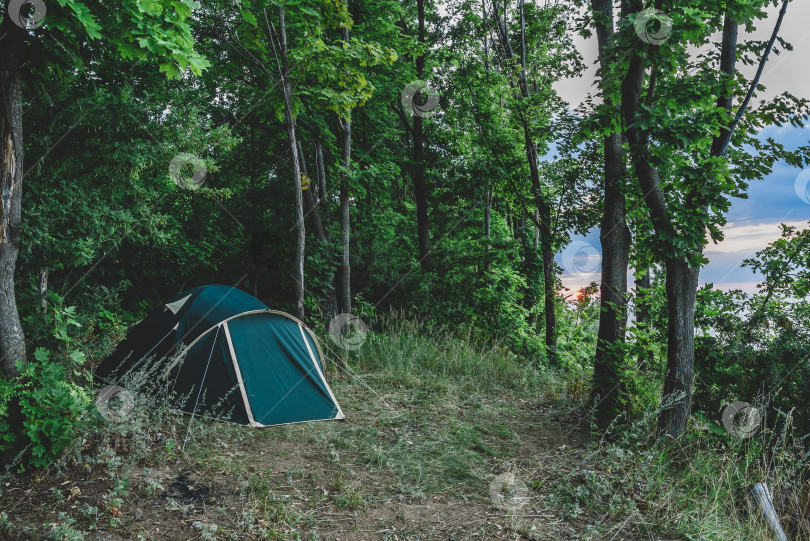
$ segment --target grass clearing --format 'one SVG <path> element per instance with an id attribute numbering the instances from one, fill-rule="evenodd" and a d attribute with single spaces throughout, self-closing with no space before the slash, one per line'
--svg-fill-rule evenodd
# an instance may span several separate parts
<path id="1" fill-rule="evenodd" d="M 50 469 L 6 478 L 0 490 L 0 530 L 8 539 L 251 539 L 284 540 L 551 539 L 765 539 L 763 530 L 735 510 L 733 490 L 747 479 L 745 469 L 722 469 L 729 455 L 702 448 L 643 441 L 649 419 L 633 426 L 634 439 L 610 442 L 591 432 L 587 415 L 576 402 L 569 401 L 563 380 L 520 363 L 497 347 L 476 351 L 466 341 L 436 334 L 420 337 L 418 326 L 399 322 L 399 327 L 371 336 L 357 356 L 343 358 L 345 371 L 331 364 L 328 377 L 348 419 L 343 422 L 317 422 L 257 430 L 195 418 L 184 450 L 189 418 L 141 398 L 124 423 L 110 425 L 80 441 Z"/>

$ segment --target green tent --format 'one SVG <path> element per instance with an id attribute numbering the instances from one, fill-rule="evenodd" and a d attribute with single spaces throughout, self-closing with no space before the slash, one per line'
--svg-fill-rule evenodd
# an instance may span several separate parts
<path id="1" fill-rule="evenodd" d="M 158 373 L 167 376 L 169 390 L 176 397 L 182 397 L 180 408 L 188 412 L 256 427 L 262 427 L 308 421 L 343 419 L 343 414 L 324 376 L 323 355 L 315 335 L 296 318 L 286 313 L 271 310 L 256 298 L 238 289 L 210 284 L 185 291 L 170 299 L 134 326 L 112 354 L 97 367 L 95 377 L 110 385 L 117 385 L 126 376 L 143 367 L 147 359 L 158 360 Z M 187 346 L 184 356 L 174 355 L 181 345 Z"/>

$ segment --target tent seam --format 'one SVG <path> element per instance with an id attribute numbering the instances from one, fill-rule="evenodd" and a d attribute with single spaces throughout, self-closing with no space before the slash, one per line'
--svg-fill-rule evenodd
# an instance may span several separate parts
<path id="1" fill-rule="evenodd" d="M 223 323 L 225 330 L 225 334 L 237 379 L 250 425 L 258 427 L 265 427 L 260 423 L 256 422 L 252 412 L 252 408 L 248 399 L 246 389 L 233 344 L 227 321 Z"/>
<path id="2" fill-rule="evenodd" d="M 317 372 L 328 392 L 330 397 L 337 408 L 338 412 L 335 418 L 338 419 L 344 419 L 345 417 L 340 406 L 335 397 L 326 379 L 321 371 L 315 358 L 312 349 L 309 344 L 304 333 L 303 325 L 299 321 L 298 325 L 304 342 L 310 357 L 315 367 Z"/>

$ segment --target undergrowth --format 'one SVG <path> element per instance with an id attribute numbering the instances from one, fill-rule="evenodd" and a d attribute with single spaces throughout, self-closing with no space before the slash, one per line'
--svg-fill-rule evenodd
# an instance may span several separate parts
<path id="1" fill-rule="evenodd" d="M 132 395 L 132 403 L 113 406 L 113 421 L 94 423 L 75 437 L 37 478 L 50 480 L 51 490 L 43 492 L 41 505 L 55 510 L 39 528 L 15 502 L 13 467 L 0 482 L 0 531 L 9 538 L 85 539 L 102 530 L 138 538 L 138 523 L 131 518 L 135 506 L 160 498 L 169 512 L 185 518 L 196 539 L 299 539 L 304 532 L 323 531 L 325 519 L 316 509 L 360 515 L 386 505 L 456 501 L 490 508 L 489 483 L 502 472 L 525 480 L 534 511 L 528 508 L 495 514 L 503 524 L 488 530 L 491 521 L 468 533 L 490 538 L 508 530 L 532 539 L 603 538 L 769 539 L 769 534 L 746 503 L 746 490 L 754 483 L 767 482 L 791 539 L 808 539 L 807 449 L 805 439 L 794 434 L 791 414 L 780 414 L 752 438 L 735 438 L 715 422 L 695 413 L 688 433 L 678 440 L 656 437 L 657 404 L 650 404 L 638 419 L 619 419 L 605 434 L 598 431 L 572 394 L 566 375 L 522 360 L 469 327 L 462 330 L 435 329 L 414 321 L 392 318 L 369 335 L 359 351 L 344 351 L 325 341 L 327 376 L 349 419 L 344 423 L 312 423 L 257 430 L 191 417 L 177 411 L 177 404 L 188 397 L 167 397 L 152 366 L 120 382 Z M 234 488 L 238 513 L 211 500 L 204 518 L 195 514 L 195 500 L 183 499 L 176 486 L 194 495 L 193 483 L 182 484 L 191 471 L 198 487 L 215 487 L 224 477 Z M 317 455 L 323 463 L 312 470 L 304 464 L 285 468 L 263 462 L 255 450 L 282 445 Z M 83 476 L 97 485 L 96 494 L 87 500 L 78 487 L 60 480 Z M 574 415 L 562 424 L 548 424 L 561 415 Z M 535 406 L 544 405 L 546 414 L 535 413 Z M 542 523 L 531 517 L 553 517 Z"/>

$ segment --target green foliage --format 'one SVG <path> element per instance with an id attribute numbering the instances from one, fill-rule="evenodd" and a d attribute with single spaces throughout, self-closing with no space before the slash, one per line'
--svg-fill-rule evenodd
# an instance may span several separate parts
<path id="1" fill-rule="evenodd" d="M 10 463 L 19 462 L 21 471 L 28 466 L 39 467 L 47 465 L 60 456 L 63 450 L 85 429 L 92 424 L 95 418 L 87 415 L 91 410 L 93 401 L 88 379 L 82 366 L 85 361 L 85 354 L 74 346 L 74 339 L 68 332 L 70 328 L 81 326 L 74 317 L 75 306 L 54 309 L 52 324 L 54 337 L 61 346 L 57 351 L 51 351 L 43 347 L 36 348 L 32 360 L 17 363 L 22 376 L 15 381 L 0 380 L 0 453 L 9 459 Z"/>
<path id="2" fill-rule="evenodd" d="M 739 291 L 723 292 L 709 285 L 699 291 L 699 311 L 696 317 L 701 332 L 696 339 L 697 374 L 700 382 L 696 396 L 697 406 L 707 412 L 720 411 L 724 406 L 737 401 L 749 402 L 770 412 L 809 411 L 810 374 L 805 361 L 810 355 L 810 302 L 806 296 L 810 264 L 807 247 L 810 243 L 810 229 L 800 231 L 784 225 L 782 237 L 759 252 L 744 264 L 762 272 L 765 276 L 758 293 L 750 296 Z M 799 415 L 794 422 L 802 430 L 810 430 L 810 422 L 805 415 Z"/>
<path id="3" fill-rule="evenodd" d="M 89 4 L 76 0 L 58 0 L 49 5 L 45 30 L 56 35 L 51 54 L 67 57 L 67 62 L 82 65 L 81 56 L 73 53 L 64 43 L 75 45 L 84 39 L 104 41 L 112 45 L 124 59 L 148 59 L 158 61 L 160 72 L 165 72 L 169 78 L 180 78 L 187 67 L 193 74 L 198 75 L 211 64 L 194 50 L 194 41 L 189 20 L 197 4 L 190 0 L 130 0 L 115 6 L 103 4 Z"/>

